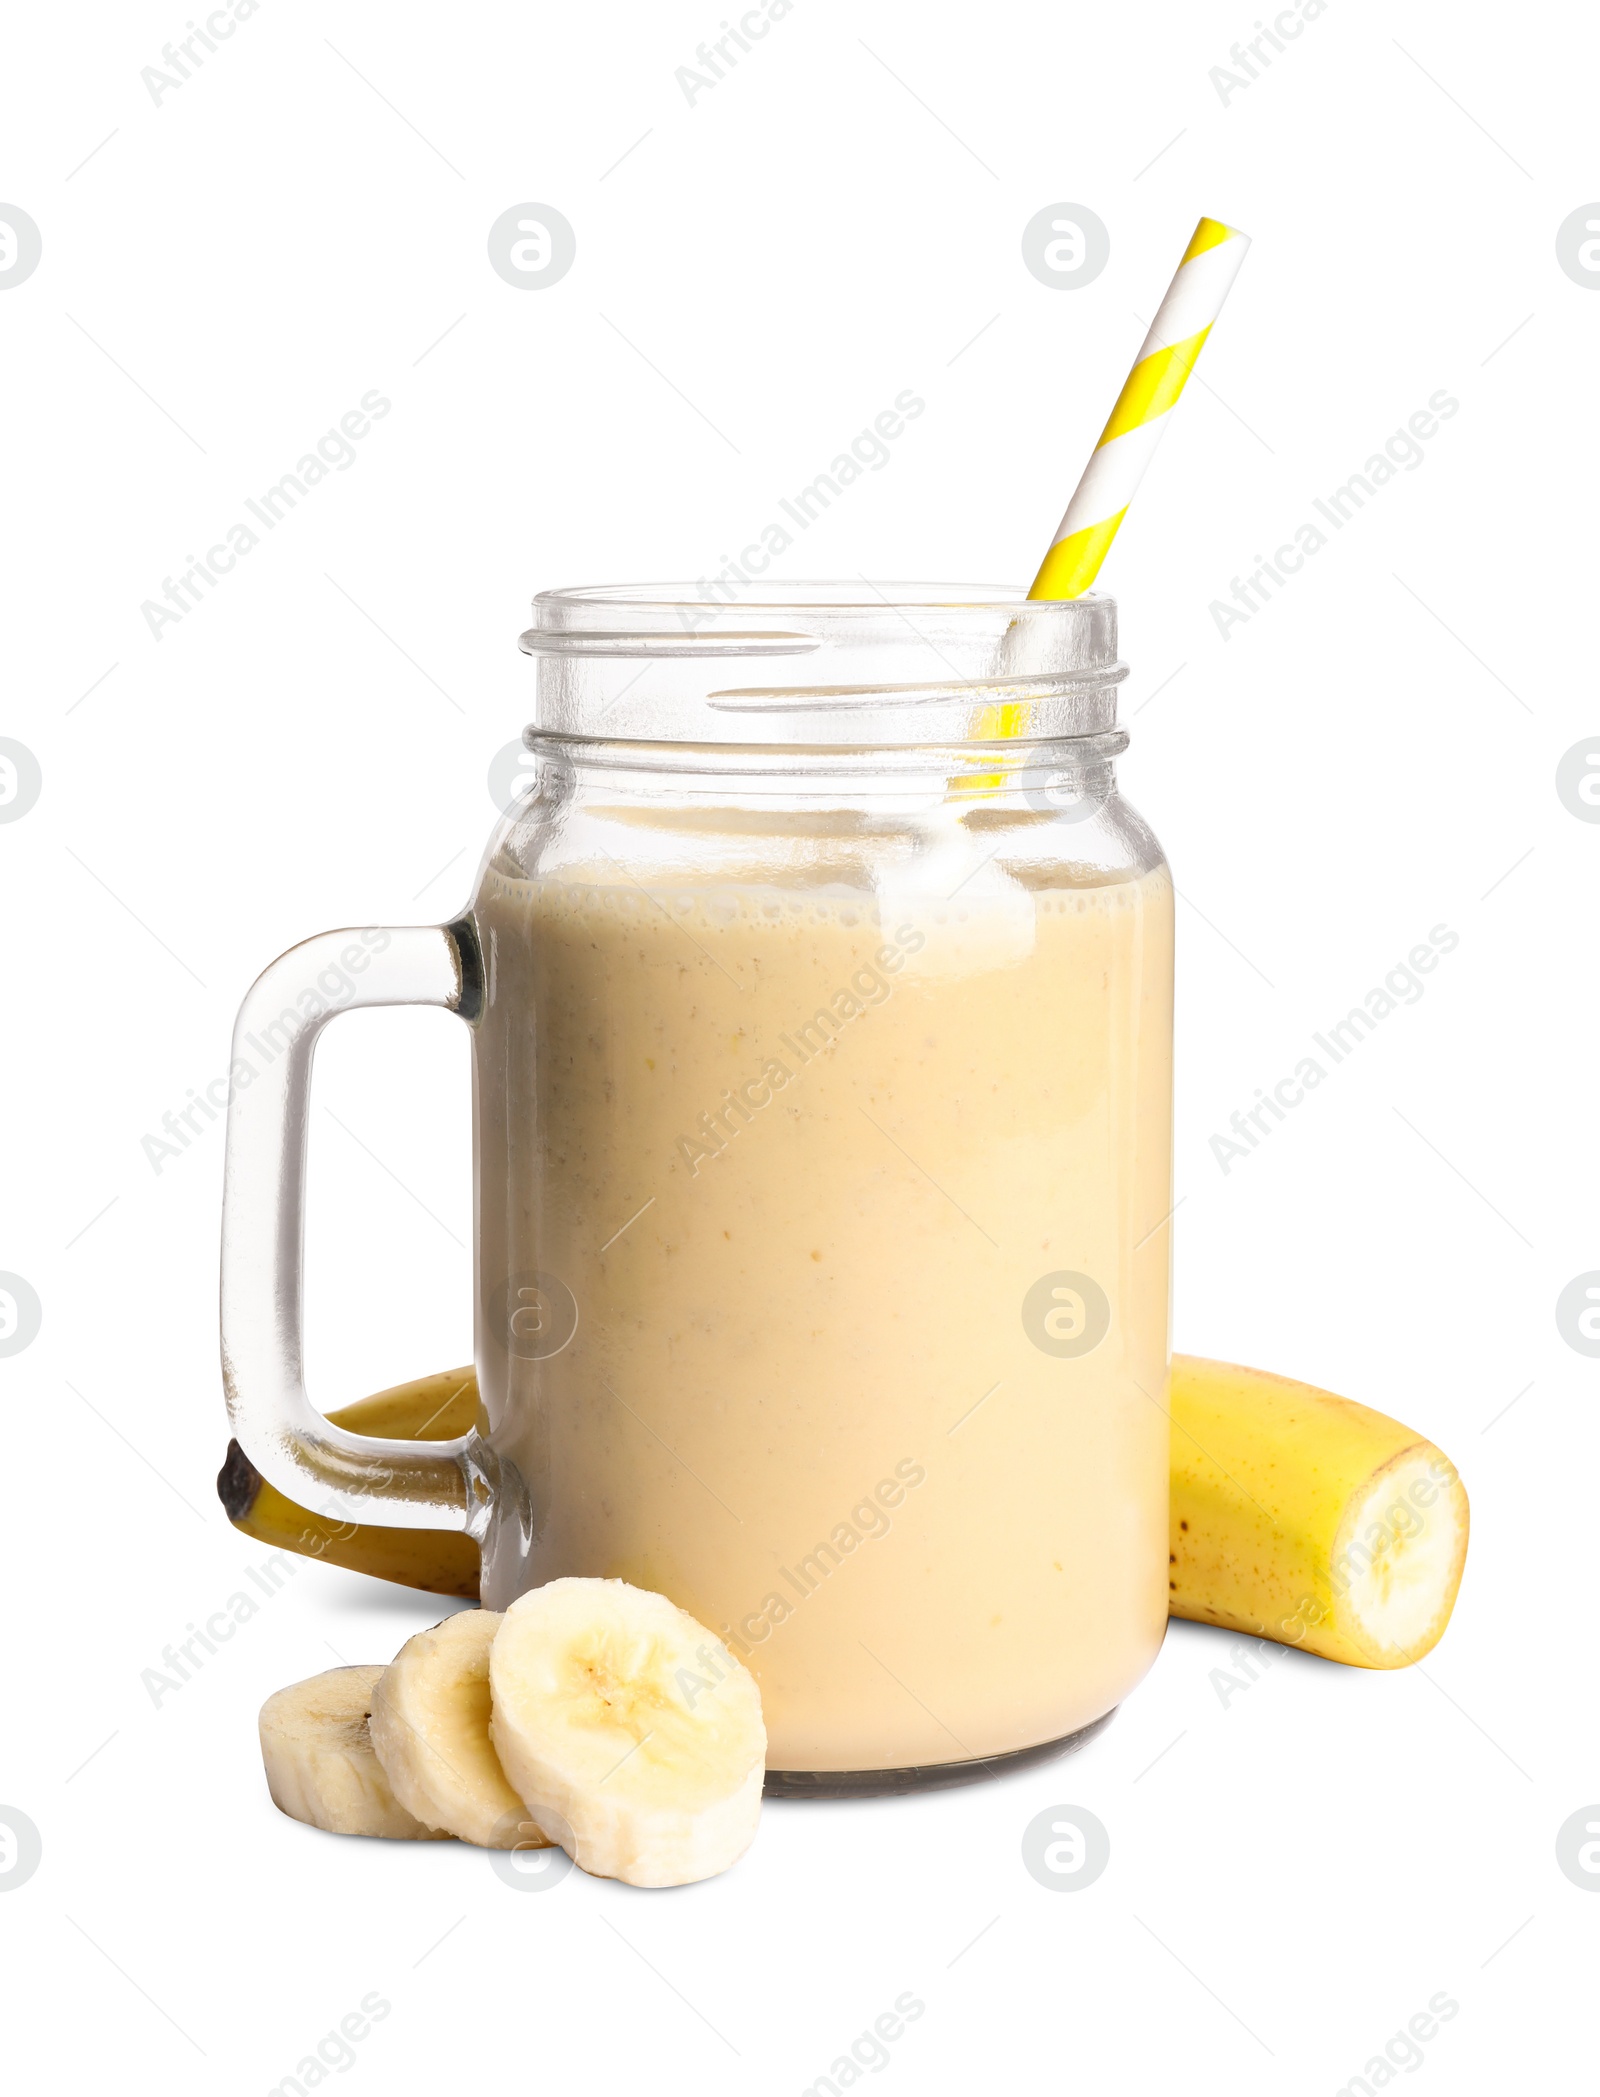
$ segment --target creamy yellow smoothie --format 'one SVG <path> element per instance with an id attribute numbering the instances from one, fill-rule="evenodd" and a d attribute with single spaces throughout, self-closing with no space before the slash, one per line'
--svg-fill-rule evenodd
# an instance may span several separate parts
<path id="1" fill-rule="evenodd" d="M 1079 885 L 975 884 L 952 902 L 760 881 L 677 886 L 600 861 L 592 868 L 529 881 L 492 860 L 475 905 L 487 985 L 475 1056 L 480 1375 L 491 1438 L 532 1499 L 533 1539 L 521 1586 L 564 1575 L 610 1575 L 662 1592 L 724 1637 L 759 1679 L 774 1770 L 909 1768 L 999 1754 L 1058 1739 L 1108 1712 L 1148 1668 L 1166 1626 L 1172 892 L 1167 872 Z"/>

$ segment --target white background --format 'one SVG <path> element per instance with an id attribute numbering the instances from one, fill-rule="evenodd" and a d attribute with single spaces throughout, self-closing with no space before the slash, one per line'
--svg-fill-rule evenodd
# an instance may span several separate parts
<path id="1" fill-rule="evenodd" d="M 716 5 L 410 7 L 269 0 L 158 107 L 142 82 L 185 10 L 84 0 L 13 24 L 0 86 L 0 195 L 43 229 L 42 265 L 0 300 L 7 410 L 5 721 L 43 768 L 39 804 L 1 832 L 9 1006 L 2 1267 L 39 1292 L 42 1332 L 1 1366 L 7 1691 L 0 1703 L 0 1797 L 43 1831 L 42 1867 L 0 1899 L 8 2068 L 27 2087 L 267 2092 L 371 1989 L 393 2005 L 335 2080 L 406 2092 L 474 2086 L 801 2092 L 905 1989 L 927 2005 L 879 2071 L 897 2087 L 1335 2092 L 1441 1989 L 1460 2004 L 1413 2069 L 1431 2090 L 1576 2085 L 1600 1936 L 1600 1902 L 1556 1869 L 1556 1828 L 1600 1794 L 1592 1599 L 1597 1367 L 1558 1336 L 1557 1293 L 1595 1265 L 1593 892 L 1600 831 L 1562 807 L 1556 763 L 1600 726 L 1592 660 L 1595 291 L 1558 269 L 1556 227 L 1600 191 L 1592 149 L 1596 30 L 1575 5 L 1508 33 L 1500 9 L 1335 0 L 1227 104 L 1209 76 L 1256 20 L 1249 4 L 956 8 L 805 0 L 692 108 L 673 76 L 722 20 Z M 266 1555 L 226 1525 L 211 1486 L 226 1440 L 214 1335 L 221 1128 L 153 1170 L 141 1140 L 225 1070 L 232 1011 L 261 964 L 313 929 L 444 917 L 460 906 L 492 815 L 484 772 L 527 715 L 532 672 L 513 645 L 535 587 L 712 572 L 907 386 L 928 411 L 785 559 L 784 573 L 1027 580 L 1199 212 L 1245 227 L 1256 245 L 1103 577 L 1122 605 L 1128 791 L 1170 853 L 1180 910 L 1175 1344 L 1295 1373 L 1400 1414 L 1457 1459 L 1473 1497 L 1473 1546 L 1453 1628 L 1424 1667 L 1386 1676 L 1289 1655 L 1223 1706 L 1226 1638 L 1176 1625 L 1151 1677 L 1076 1761 L 922 1800 L 768 1808 L 757 1847 L 728 1877 L 667 1895 L 572 1876 L 541 1896 L 507 1888 L 469 1848 L 342 1843 L 283 1820 L 260 1781 L 253 1715 L 271 1689 L 341 1658 L 378 1660 L 439 1612 L 427 1599 L 312 1565 L 159 1709 L 139 1678 Z M 431 1013 L 342 1020 L 320 1056 L 312 1183 L 310 1367 L 325 1405 L 469 1354 L 466 1036 Z M 1439 922 L 1460 946 L 1286 1124 L 1224 1176 L 1208 1142 Z M 372 387 L 394 405 L 337 472 L 158 643 L 139 610 Z M 1208 608 L 1443 387 L 1460 411 L 1267 608 L 1222 639 Z M 1088 1806 L 1111 1830 L 1111 1867 L 1086 1891 L 1046 1891 L 1022 1869 L 1021 1829 L 1054 1803 Z M 512 289 L 486 262 L 488 225 L 524 200 L 555 206 L 577 230 L 576 266 L 548 290 Z M 1047 289 L 1022 267 L 1022 226 L 1057 201 L 1089 206 L 1111 229 L 1110 264 L 1092 286 Z"/>

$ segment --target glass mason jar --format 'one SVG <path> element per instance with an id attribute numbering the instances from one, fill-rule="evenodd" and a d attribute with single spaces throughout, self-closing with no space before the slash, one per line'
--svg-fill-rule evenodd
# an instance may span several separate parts
<path id="1" fill-rule="evenodd" d="M 1102 1721 L 1151 1664 L 1166 1626 L 1173 893 L 1160 846 L 1116 790 L 1116 610 L 1109 599 L 1030 603 L 1009 589 L 719 585 L 717 602 L 667 586 L 548 592 L 522 645 L 539 660 L 530 783 L 493 834 L 470 905 L 450 926 L 322 935 L 274 963 L 245 1001 L 240 1036 L 301 1015 L 285 1053 L 231 1102 L 223 1284 L 224 1368 L 237 1439 L 273 1485 L 340 1520 L 468 1530 L 480 1540 L 487 1607 L 560 1575 L 612 1576 L 663 1592 L 718 1634 L 759 1679 L 769 1734 L 770 1791 L 840 1795 L 950 1782 L 1059 1749 Z M 455 1443 L 374 1442 L 329 1425 L 305 1396 L 300 1357 L 301 1202 L 311 1047 L 327 1016 L 299 994 L 343 954 L 363 1004 L 439 1003 L 464 1017 L 474 1042 L 477 1429 Z"/>

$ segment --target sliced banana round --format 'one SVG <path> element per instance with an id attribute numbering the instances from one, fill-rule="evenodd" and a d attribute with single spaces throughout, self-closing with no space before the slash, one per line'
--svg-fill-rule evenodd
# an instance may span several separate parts
<path id="1" fill-rule="evenodd" d="M 735 1862 L 756 1834 L 767 1742 L 756 1683 L 713 1634 L 664 1597 L 615 1580 L 564 1577 L 522 1597 L 506 1612 L 490 1653 L 491 1737 L 506 1775 L 540 1826 L 553 1831 L 585 1871 L 642 1886 L 682 1885 L 710 1877 Z"/>
<path id="2" fill-rule="evenodd" d="M 503 1618 L 496 1612 L 468 1608 L 409 1639 L 383 1674 L 373 1695 L 371 1742 L 398 1802 L 418 1819 L 478 1846 L 507 1849 L 551 1846 L 505 1777 L 489 1735 L 490 1705 L 489 1654 Z"/>
<path id="3" fill-rule="evenodd" d="M 260 1742 L 269 1790 L 276 1805 L 288 1816 L 332 1833 L 411 1839 L 449 1839 L 443 1831 L 422 1822 L 398 1802 L 373 1749 L 368 1723 L 375 1687 L 385 1670 L 379 1666 L 350 1666 L 332 1670 L 276 1692 L 262 1708 L 259 1719 Z"/>

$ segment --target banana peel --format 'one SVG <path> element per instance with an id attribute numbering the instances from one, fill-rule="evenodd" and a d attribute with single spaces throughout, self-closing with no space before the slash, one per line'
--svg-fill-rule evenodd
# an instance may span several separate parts
<path id="1" fill-rule="evenodd" d="M 265 1481 L 234 1439 L 217 1480 L 218 1496 L 233 1525 L 259 1542 L 423 1591 L 477 1600 L 481 1557 L 476 1541 L 460 1532 L 396 1528 L 343 1522 L 312 1513 Z M 469 1367 L 437 1373 L 372 1395 L 327 1415 L 331 1422 L 353 1433 L 392 1439 L 447 1440 L 467 1432 L 477 1419 L 478 1393 L 475 1371 Z"/>
<path id="2" fill-rule="evenodd" d="M 1469 1525 L 1468 1497 L 1454 1466 L 1434 1443 L 1381 1412 L 1288 1378 L 1229 1364 L 1175 1354 L 1169 1383 L 1172 1435 L 1168 1606 L 1172 1615 L 1262 1637 L 1348 1664 L 1383 1669 L 1407 1665 L 1433 1649 L 1449 1620 L 1464 1569 Z M 218 1481 L 219 1498 L 234 1525 L 261 1542 L 425 1591 L 477 1599 L 479 1547 L 460 1533 L 340 1523 L 312 1514 L 264 1482 L 234 1441 Z M 469 1431 L 479 1412 L 475 1370 L 465 1366 L 385 1390 L 328 1416 L 353 1433 L 441 1441 Z"/>

